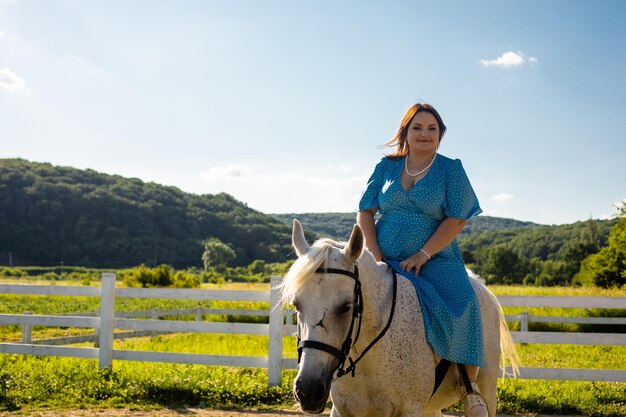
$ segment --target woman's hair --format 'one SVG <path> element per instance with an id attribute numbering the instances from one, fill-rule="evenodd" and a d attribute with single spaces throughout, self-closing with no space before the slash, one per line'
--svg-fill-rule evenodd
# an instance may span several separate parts
<path id="1" fill-rule="evenodd" d="M 407 134 L 409 126 L 415 115 L 420 111 L 427 112 L 433 115 L 437 121 L 439 126 L 439 140 L 441 141 L 447 129 L 441 117 L 435 108 L 428 104 L 424 103 L 416 103 L 407 109 L 403 117 L 400 125 L 394 137 L 388 142 L 381 146 L 384 147 L 396 147 L 396 151 L 386 157 L 393 159 L 398 159 L 408 155 L 409 151 L 407 144 Z"/>

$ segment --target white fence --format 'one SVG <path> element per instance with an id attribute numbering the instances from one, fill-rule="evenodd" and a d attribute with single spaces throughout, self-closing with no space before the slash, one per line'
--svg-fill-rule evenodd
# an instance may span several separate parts
<path id="1" fill-rule="evenodd" d="M 235 291 L 213 290 L 123 288 L 115 288 L 115 274 L 104 273 L 101 287 L 29 285 L 0 285 L 0 294 L 20 294 L 100 297 L 100 310 L 91 317 L 85 316 L 12 314 L 0 314 L 0 325 L 22 325 L 22 343 L 0 343 L 0 353 L 5 353 L 86 358 L 98 358 L 100 367 L 112 366 L 112 360 L 125 360 L 230 366 L 259 367 L 268 369 L 268 385 L 273 386 L 281 384 L 281 370 L 297 368 L 297 360 L 282 357 L 283 336 L 293 335 L 296 330 L 289 312 L 284 311 L 277 288 L 282 278 L 272 277 L 270 291 Z M 231 356 L 125 350 L 112 349 L 114 338 L 153 334 L 156 332 L 192 332 L 269 335 L 269 355 L 265 357 Z M 626 324 L 626 318 L 576 317 L 536 317 L 523 313 L 518 316 L 507 316 L 508 321 L 521 321 L 521 331 L 511 332 L 516 343 L 551 344 L 604 345 L 626 346 L 626 334 L 612 333 L 529 332 L 528 322 L 588 323 L 595 324 Z M 270 303 L 270 310 L 250 310 L 202 309 L 121 313 L 115 313 L 116 298 L 145 298 L 160 299 L 254 301 Z M 626 297 L 557 297 L 499 296 L 498 301 L 506 307 L 613 308 L 626 310 Z M 626 370 L 539 368 L 522 367 L 520 377 L 528 379 L 580 380 L 626 382 Z M 31 340 L 31 329 L 33 325 L 41 326 L 91 328 L 95 330 L 96 348 L 61 347 L 52 345 L 94 340 L 94 335 L 36 341 Z M 269 315 L 269 324 L 202 322 L 202 314 L 257 315 Z M 195 315 L 195 321 L 159 320 L 159 316 L 170 316 L 180 314 Z M 116 333 L 114 329 L 124 329 L 132 332 Z M 151 320 L 136 320 L 149 315 Z"/>
<path id="2" fill-rule="evenodd" d="M 128 360 L 230 366 L 259 367 L 268 369 L 268 382 L 271 387 L 281 383 L 281 370 L 294 366 L 291 360 L 282 358 L 282 338 L 285 334 L 284 314 L 282 307 L 272 308 L 280 305 L 280 298 L 276 287 L 282 278 L 272 277 L 272 291 L 238 291 L 171 289 L 115 288 L 115 274 L 104 273 L 101 287 L 29 285 L 0 285 L 0 294 L 18 294 L 70 296 L 89 296 L 100 297 L 100 306 L 99 317 L 55 315 L 32 315 L 0 314 L 0 325 L 8 325 L 94 328 L 98 333 L 98 348 L 90 348 L 44 346 L 34 343 L 0 343 L 0 353 L 6 353 L 87 358 L 98 358 L 100 367 L 112 366 L 112 360 Z M 197 300 L 201 301 L 216 300 L 270 302 L 269 317 L 270 324 L 228 323 L 193 321 L 161 320 L 143 320 L 115 317 L 115 302 L 116 298 L 139 298 Z M 113 350 L 114 329 L 134 330 L 154 332 L 190 332 L 269 335 L 269 357 L 212 355 L 125 350 Z M 27 326 L 22 335 L 30 333 Z"/>
<path id="3" fill-rule="evenodd" d="M 570 332 L 548 332 L 528 331 L 528 322 L 557 323 L 626 325 L 626 317 L 573 317 L 551 316 L 530 316 L 527 311 L 515 316 L 507 316 L 507 321 L 520 321 L 520 331 L 511 332 L 515 343 L 542 344 L 606 345 L 619 346 L 626 346 L 626 333 L 592 333 Z M 497 296 L 498 300 L 503 307 L 512 307 L 579 308 L 620 309 L 626 309 L 626 297 L 608 297 L 588 296 L 584 297 L 550 296 Z M 520 372 L 520 378 L 529 379 L 576 380 L 626 382 L 626 370 L 577 369 L 557 368 L 543 368 L 521 367 Z"/>

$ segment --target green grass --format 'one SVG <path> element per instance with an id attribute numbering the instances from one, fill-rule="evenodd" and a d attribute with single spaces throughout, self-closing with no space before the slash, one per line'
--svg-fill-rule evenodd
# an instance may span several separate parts
<path id="1" fill-rule="evenodd" d="M 512 414 L 517 413 L 539 413 L 543 414 L 601 416 L 626 416 L 626 383 L 609 383 L 565 381 L 524 380 L 508 379 L 499 382 L 498 394 L 500 412 Z M 523 366 L 534 367 L 607 369 L 626 370 L 626 346 L 589 346 L 567 345 L 535 345 L 525 344 L 516 346 Z"/>
<path id="2" fill-rule="evenodd" d="M 118 361 L 114 363 L 113 371 L 98 371 L 96 361 L 65 358 L 0 355 L 0 410 L 9 410 L 50 407 L 116 407 L 147 408 L 178 405 L 190 405 L 216 407 L 272 407 L 293 405 L 291 386 L 295 371 L 285 371 L 282 386 L 271 389 L 267 387 L 267 371 L 262 369 L 232 368 Z M 613 417 L 626 415 L 626 384 L 563 381 L 513 380 L 499 381 L 499 411 L 503 413 L 532 413 Z M 179 334 L 115 341 L 115 349 L 125 349 L 212 354 L 233 354 L 249 356 L 267 356 L 268 337 L 262 336 L 200 334 Z M 536 366 L 624 369 L 625 347 L 545 345 L 520 345 L 518 350 L 525 366 Z M 285 338 L 284 356 L 293 358 L 297 356 L 294 337 Z"/>
<path id="3" fill-rule="evenodd" d="M 265 407 L 292 406 L 291 385 L 295 371 L 284 371 L 282 386 L 267 388 L 267 370 L 262 369 L 115 361 L 113 370 L 99 371 L 95 360 L 2 354 L 0 358 L 0 410 L 26 410 L 40 408 L 126 407 L 142 409 L 186 405 L 213 407 Z M 528 413 L 614 417 L 626 415 L 626 383 L 610 383 L 508 379 L 499 383 L 499 413 Z M 268 352 L 268 336 L 205 334 L 168 335 L 115 341 L 115 349 L 121 349 L 225 355 L 266 356 Z M 517 345 L 524 366 L 608 369 L 626 369 L 626 346 Z M 35 314 L 92 311 L 97 308 L 97 299 L 86 297 L 53 297 L 0 295 L 0 313 L 31 311 Z M 208 307 L 261 308 L 262 303 L 192 302 L 169 300 L 120 300 L 117 309 L 121 311 L 146 310 L 150 308 L 190 308 L 201 304 Z M 524 295 L 625 295 L 623 289 L 610 292 L 584 289 L 572 289 L 544 288 L 493 287 L 495 294 Z M 297 357 L 295 339 L 287 336 L 284 340 L 284 357 Z M 0 338 L 19 337 L 19 326 L 1 326 Z M 40 329 L 40 335 L 76 331 L 76 329 Z M 566 309 L 548 309 L 543 315 L 572 314 Z M 246 285 L 245 289 L 260 288 Z M 230 320 L 218 316 L 216 320 Z"/>
<path id="4" fill-rule="evenodd" d="M 282 405 L 290 402 L 292 397 L 289 382 L 293 377 L 293 372 L 287 372 L 282 387 L 267 388 L 267 372 L 260 369 L 234 368 L 131 362 L 115 362 L 113 370 L 98 370 L 96 361 L 65 358 L 39 357 L 26 357 L 14 355 L 1 355 L 0 360 L 0 410 L 10 410 L 51 407 L 60 408 L 118 407 L 142 408 L 146 407 L 186 405 L 232 407 L 265 407 Z"/>

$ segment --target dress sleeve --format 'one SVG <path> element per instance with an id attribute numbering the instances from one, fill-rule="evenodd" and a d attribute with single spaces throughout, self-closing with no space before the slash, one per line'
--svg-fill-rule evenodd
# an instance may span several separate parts
<path id="1" fill-rule="evenodd" d="M 358 207 L 358 211 L 362 211 L 370 208 L 374 208 L 378 209 L 380 207 L 378 197 L 383 184 L 384 168 L 386 158 L 383 158 L 376 166 L 373 173 L 372 173 L 362 194 L 360 200 Z"/>
<path id="2" fill-rule="evenodd" d="M 460 160 L 452 160 L 446 176 L 446 203 L 445 212 L 445 216 L 464 220 L 468 220 L 482 212 L 476 195 L 467 176 Z"/>

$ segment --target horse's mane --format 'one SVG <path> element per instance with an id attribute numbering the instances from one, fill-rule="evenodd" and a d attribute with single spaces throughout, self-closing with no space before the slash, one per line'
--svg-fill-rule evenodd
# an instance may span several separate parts
<path id="1" fill-rule="evenodd" d="M 316 241 L 305 254 L 299 257 L 290 268 L 287 274 L 286 274 L 280 287 L 283 302 L 288 303 L 292 302 L 298 290 L 312 277 L 315 270 L 325 263 L 331 249 L 336 248 L 343 249 L 344 245 L 331 239 L 324 238 Z"/>

